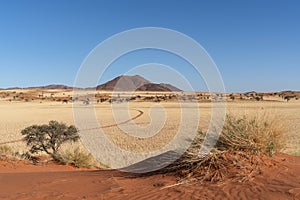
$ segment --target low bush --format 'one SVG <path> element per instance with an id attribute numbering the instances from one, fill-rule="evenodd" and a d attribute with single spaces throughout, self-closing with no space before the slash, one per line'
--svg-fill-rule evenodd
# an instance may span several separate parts
<path id="1" fill-rule="evenodd" d="M 200 148 L 203 144 L 206 136 L 201 130 L 199 132 L 191 145 L 185 153 L 175 162 L 162 170 L 163 172 L 174 173 L 186 181 L 201 180 L 214 182 L 224 180 L 229 177 L 238 179 L 241 181 L 249 180 L 256 173 L 260 173 L 260 164 L 263 163 L 266 157 L 273 156 L 275 152 L 279 151 L 284 147 L 283 139 L 283 135 L 285 131 L 284 125 L 277 120 L 274 120 L 265 115 L 263 116 L 250 118 L 245 116 L 243 117 L 235 117 L 231 115 L 227 115 L 223 129 L 219 136 L 217 143 L 211 151 L 202 155 L 199 154 Z"/>
<path id="2" fill-rule="evenodd" d="M 70 164 L 76 167 L 81 168 L 89 168 L 95 165 L 94 159 L 91 154 L 86 152 L 78 147 L 75 150 L 71 151 L 72 150 L 67 150 L 67 151 L 60 154 L 60 162 L 66 164 Z"/>
<path id="3" fill-rule="evenodd" d="M 1 145 L 0 148 L 0 160 L 2 160 L 9 161 L 9 160 L 13 161 L 21 159 L 19 153 L 14 151 L 11 147 L 5 145 Z"/>
<path id="4" fill-rule="evenodd" d="M 0 155 L 8 155 L 12 154 L 12 149 L 9 147 L 5 145 L 1 145 L 3 146 L 0 146 Z"/>
<path id="5" fill-rule="evenodd" d="M 256 153 L 262 153 L 271 156 L 276 152 L 281 150 L 284 146 L 283 139 L 283 135 L 285 131 L 285 127 L 280 121 L 272 119 L 267 116 L 258 117 L 254 118 L 247 118 L 246 116 L 239 118 L 233 116 L 227 115 L 225 124 L 216 146 L 218 149 L 250 151 Z"/>

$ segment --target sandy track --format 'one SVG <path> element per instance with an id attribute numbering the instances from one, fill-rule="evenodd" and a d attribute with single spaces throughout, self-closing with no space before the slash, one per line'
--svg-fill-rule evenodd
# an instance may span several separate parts
<path id="1" fill-rule="evenodd" d="M 135 109 L 131 109 L 139 112 L 139 114 L 135 116 L 130 119 L 119 123 L 108 125 L 103 126 L 99 127 L 92 128 L 88 129 L 84 129 L 84 131 L 91 130 L 93 130 L 105 128 L 109 128 L 120 125 L 128 123 L 131 121 L 132 121 L 142 116 L 145 113 L 141 110 Z M 1 142 L 0 145 L 10 144 L 19 142 L 23 142 L 25 140 L 23 139 L 20 139 L 16 140 L 9 141 L 3 142 Z"/>
<path id="2" fill-rule="evenodd" d="M 24 140 L 25 139 L 21 139 L 17 140 L 14 140 L 5 142 L 1 142 L 0 145 L 10 144 L 19 142 L 23 142 Z"/>
<path id="3" fill-rule="evenodd" d="M 124 124 L 129 123 L 129 122 L 134 120 L 142 116 L 144 113 L 143 111 L 137 109 L 133 109 L 131 110 L 135 110 L 139 112 L 139 114 L 135 116 L 128 120 L 122 122 L 109 125 L 107 125 L 99 127 L 92 128 L 88 129 L 84 129 L 85 131 L 88 130 L 94 130 L 104 128 L 108 128 Z"/>

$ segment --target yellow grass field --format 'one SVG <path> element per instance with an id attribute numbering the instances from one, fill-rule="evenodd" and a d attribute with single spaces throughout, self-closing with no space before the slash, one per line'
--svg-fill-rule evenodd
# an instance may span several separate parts
<path id="1" fill-rule="evenodd" d="M 139 116 L 131 122 L 142 128 L 148 126 L 151 121 L 155 119 L 155 115 L 151 118 L 150 114 L 152 106 L 159 105 L 163 108 L 163 111 L 166 117 L 162 130 L 147 139 L 143 139 L 136 137 L 128 136 L 121 128 L 129 130 L 132 124 L 128 122 L 124 123 L 118 127 L 114 119 L 112 109 L 112 104 L 106 103 L 93 104 L 88 106 L 95 106 L 95 112 L 100 126 L 111 141 L 120 147 L 127 150 L 141 152 L 149 150 L 154 150 L 160 148 L 172 140 L 180 123 L 181 115 L 181 111 L 178 102 L 162 102 L 158 103 L 152 102 L 129 102 L 129 115 L 132 117 Z M 73 109 L 73 103 L 63 104 L 61 102 L 47 101 L 40 103 L 39 101 L 25 102 L 11 102 L 2 100 L 0 103 L 0 144 L 17 140 L 22 139 L 21 130 L 33 124 L 42 124 L 47 123 L 51 120 L 55 120 L 69 124 L 74 124 Z M 273 117 L 279 118 L 287 127 L 287 131 L 285 134 L 286 147 L 283 151 L 290 154 L 300 154 L 300 139 L 299 135 L 300 125 L 300 101 L 283 102 L 267 101 L 253 102 L 255 101 L 236 101 L 234 102 L 227 102 L 227 113 L 235 115 L 249 115 L 266 114 Z M 210 120 L 211 106 L 209 102 L 198 103 L 199 108 L 194 107 L 195 104 L 186 103 L 182 104 L 187 108 L 188 112 L 195 113 L 195 109 L 198 109 L 200 118 L 199 125 L 199 129 L 207 130 Z M 6 143 L 16 151 L 22 152 L 26 151 L 26 146 L 24 142 L 20 142 Z M 121 111 L 115 110 L 115 114 L 121 114 Z M 84 110 L 84 105 L 77 105 L 82 107 Z M 139 133 L 134 134 L 139 135 Z"/>

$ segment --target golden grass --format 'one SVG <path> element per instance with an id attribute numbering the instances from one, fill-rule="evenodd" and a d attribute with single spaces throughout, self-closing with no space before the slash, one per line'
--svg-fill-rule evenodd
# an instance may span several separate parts
<path id="1" fill-rule="evenodd" d="M 9 161 L 9 162 L 17 160 L 22 159 L 22 157 L 18 152 L 14 152 L 14 150 L 8 146 L 6 145 L 0 145 L 0 160 L 2 160 Z"/>
<path id="2" fill-rule="evenodd" d="M 5 145 L 1 145 L 0 148 L 0 158 L 2 156 L 6 156 L 14 154 L 13 153 L 13 152 L 11 148 Z"/>
<path id="3" fill-rule="evenodd" d="M 65 151 L 60 153 L 60 162 L 66 164 L 70 164 L 76 167 L 81 168 L 89 168 L 93 166 L 95 166 L 96 163 L 94 159 L 90 153 L 89 153 L 84 149 L 77 146 L 76 148 L 65 150 Z"/>
<path id="4" fill-rule="evenodd" d="M 275 152 L 281 151 L 284 147 L 284 139 L 283 137 L 285 133 L 287 128 L 285 124 L 283 124 L 281 119 L 278 119 L 273 116 L 269 116 L 268 114 L 264 114 L 257 117 L 250 117 L 244 116 L 240 118 L 234 117 L 236 116 L 227 115 L 226 122 L 221 135 L 217 144 L 220 149 L 240 150 L 264 153 L 272 157 Z"/>
<path id="5" fill-rule="evenodd" d="M 215 182 L 224 180 L 228 178 L 238 179 L 239 181 L 243 181 L 251 179 L 253 174 L 260 172 L 260 164 L 266 156 L 272 156 L 275 152 L 279 151 L 284 147 L 283 136 L 285 133 L 285 126 L 280 119 L 269 117 L 265 115 L 253 118 L 249 118 L 245 116 L 241 117 L 236 117 L 231 115 L 227 115 L 224 127 L 214 148 L 209 153 L 203 154 L 199 153 L 200 147 L 204 145 L 205 133 L 200 131 L 190 147 L 179 159 L 169 166 L 162 170 L 162 172 L 170 172 L 180 176 L 185 181 L 199 180 Z"/>
<path id="6" fill-rule="evenodd" d="M 0 143 L 15 140 L 21 139 L 22 135 L 20 134 L 21 130 L 33 124 L 44 124 L 51 120 L 55 120 L 74 125 L 72 109 L 72 104 L 64 104 L 57 102 L 16 102 L 0 101 L 1 114 L 0 115 Z M 272 113 L 268 116 L 276 115 L 280 115 L 282 121 L 288 127 L 284 135 L 284 139 L 286 143 L 286 147 L 282 149 L 283 152 L 292 154 L 300 152 L 300 139 L 299 135 L 300 125 L 300 101 L 290 102 L 240 102 L 236 101 L 227 103 L 227 109 L 230 114 L 234 116 L 254 116 L 259 112 Z M 160 102 L 167 114 L 167 119 L 164 128 L 157 134 L 153 137 L 146 139 L 141 139 L 127 136 L 120 128 L 116 127 L 105 128 L 104 131 L 112 142 L 123 149 L 134 152 L 144 152 L 156 150 L 167 144 L 174 136 L 180 120 L 180 110 L 177 102 Z M 143 110 L 144 114 L 139 118 L 133 121 L 143 128 L 148 125 L 151 120 L 149 116 L 149 108 L 154 104 L 150 102 L 131 102 L 130 105 L 131 110 L 129 114 L 133 116 L 139 113 L 133 109 Z M 111 111 L 111 105 L 107 103 L 95 104 L 97 118 L 101 125 L 105 126 L 115 123 Z M 199 126 L 201 130 L 206 131 L 210 121 L 211 107 L 210 103 L 199 103 L 200 122 Z M 27 150 L 26 144 L 22 141 L 17 143 L 7 144 L 14 151 L 22 153 Z M 122 126 L 129 126 L 127 123 Z"/>

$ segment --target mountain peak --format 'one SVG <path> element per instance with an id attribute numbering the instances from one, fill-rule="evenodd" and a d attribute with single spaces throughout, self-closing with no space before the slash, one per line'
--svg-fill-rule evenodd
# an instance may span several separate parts
<path id="1" fill-rule="evenodd" d="M 136 91 L 134 90 L 141 91 L 181 91 L 181 90 L 169 84 L 156 84 L 151 82 L 147 80 L 143 77 L 139 75 L 127 76 L 129 75 L 122 75 L 124 76 L 119 76 L 103 84 L 97 86 L 95 90 L 105 90 L 114 91 L 112 90 L 119 91 Z"/>

